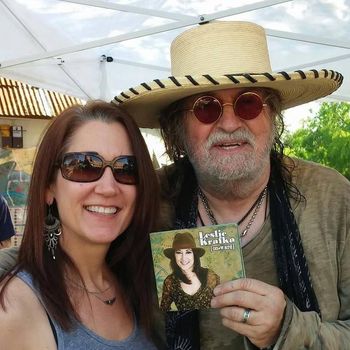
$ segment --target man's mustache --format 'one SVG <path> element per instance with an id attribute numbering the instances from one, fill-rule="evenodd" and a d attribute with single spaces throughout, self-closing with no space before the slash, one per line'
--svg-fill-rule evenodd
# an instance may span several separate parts
<path id="1" fill-rule="evenodd" d="M 214 145 L 216 145 L 222 143 L 240 143 L 242 142 L 247 143 L 251 145 L 255 148 L 255 144 L 256 144 L 254 135 L 249 131 L 245 129 L 238 129 L 233 132 L 229 133 L 222 131 L 217 131 L 211 134 L 207 140 L 205 144 L 206 147 L 209 148 Z"/>

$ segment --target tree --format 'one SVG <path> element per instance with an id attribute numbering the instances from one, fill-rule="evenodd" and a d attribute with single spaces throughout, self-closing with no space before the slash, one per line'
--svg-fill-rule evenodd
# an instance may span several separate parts
<path id="1" fill-rule="evenodd" d="M 350 104 L 342 102 L 336 103 L 330 103 L 324 102 L 316 115 L 307 119 L 304 123 L 303 127 L 292 133 L 287 133 L 284 139 L 286 150 L 286 154 L 317 162 L 336 169 L 350 180 Z"/>

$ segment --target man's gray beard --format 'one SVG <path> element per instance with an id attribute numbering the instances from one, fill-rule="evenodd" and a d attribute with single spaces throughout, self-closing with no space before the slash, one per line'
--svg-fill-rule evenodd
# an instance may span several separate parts
<path id="1" fill-rule="evenodd" d="M 262 149 L 258 150 L 254 135 L 246 129 L 240 129 L 232 133 L 228 133 L 219 131 L 209 136 L 208 140 L 197 150 L 194 149 L 185 141 L 185 147 L 190 161 L 194 168 L 198 182 L 202 187 L 222 198 L 225 198 L 233 196 L 243 198 L 247 196 L 251 190 L 251 184 L 258 180 L 269 164 L 270 154 L 274 139 L 274 131 L 271 132 L 271 136 Z M 252 152 L 246 152 L 243 154 L 228 156 L 219 158 L 209 152 L 212 145 L 221 141 L 229 142 L 230 141 L 234 142 L 239 140 L 248 142 L 253 147 Z"/>

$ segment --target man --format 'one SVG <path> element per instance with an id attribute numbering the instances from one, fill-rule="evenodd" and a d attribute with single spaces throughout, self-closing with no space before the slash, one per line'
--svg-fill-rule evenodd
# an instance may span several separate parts
<path id="1" fill-rule="evenodd" d="M 9 247 L 11 244 L 11 237 L 16 234 L 15 233 L 15 232 L 11 218 L 9 209 L 6 202 L 4 198 L 0 195 L 0 249 Z"/>
<path id="2" fill-rule="evenodd" d="M 168 314 L 166 329 L 170 349 L 242 349 L 246 348 L 303 349 L 347 349 L 350 343 L 350 212 L 350 183 L 334 170 L 312 163 L 285 157 L 280 137 L 283 129 L 282 110 L 326 96 L 336 90 L 342 83 L 342 75 L 334 71 L 318 70 L 272 73 L 269 60 L 264 29 L 257 25 L 244 22 L 215 22 L 196 27 L 181 34 L 173 42 L 171 48 L 172 70 L 173 76 L 134 87 L 117 96 L 113 102 L 120 104 L 133 115 L 141 127 L 157 127 L 159 122 L 168 154 L 175 163 L 161 171 L 161 183 L 164 197 L 170 209 L 169 228 L 180 228 L 234 222 L 239 224 L 247 278 L 229 282 L 216 287 L 211 310 L 207 311 Z"/>

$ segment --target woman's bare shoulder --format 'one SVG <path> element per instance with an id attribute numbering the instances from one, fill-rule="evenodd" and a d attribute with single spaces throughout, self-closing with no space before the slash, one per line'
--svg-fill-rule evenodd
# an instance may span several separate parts
<path id="1" fill-rule="evenodd" d="M 4 295 L 4 300 L 5 308 L 8 309 L 8 313 L 12 315 L 19 311 L 26 312 L 29 308 L 31 312 L 32 310 L 38 307 L 43 308 L 39 300 L 32 289 L 24 282 L 18 277 L 14 277 L 7 283 Z M 3 282 L 0 287 L 2 290 L 3 286 Z"/>
<path id="2" fill-rule="evenodd" d="M 55 343 L 47 316 L 46 311 L 32 289 L 20 279 L 14 276 L 9 282 L 6 287 L 4 295 L 4 308 L 0 305 L 0 338 L 4 348 L 11 349 L 28 349 L 28 350 L 41 348 L 44 349 L 56 349 Z"/>

